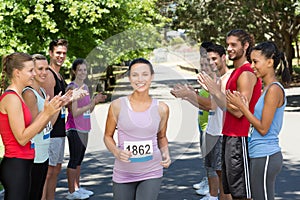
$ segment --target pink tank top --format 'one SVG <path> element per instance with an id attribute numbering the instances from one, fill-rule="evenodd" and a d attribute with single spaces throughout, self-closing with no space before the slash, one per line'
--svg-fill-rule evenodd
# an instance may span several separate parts
<path id="1" fill-rule="evenodd" d="M 160 151 L 157 142 L 157 134 L 159 130 L 160 119 L 161 120 L 158 109 L 158 102 L 156 99 L 152 99 L 152 104 L 145 112 L 136 112 L 132 110 L 128 97 L 121 97 L 121 107 L 117 123 L 118 133 L 118 147 L 121 149 L 128 149 L 137 157 L 132 158 L 130 163 L 126 163 L 115 159 L 113 174 L 113 181 L 117 183 L 125 183 L 139 181 L 154 178 L 160 178 L 163 174 L 163 170 L 160 163 L 162 159 Z"/>
<path id="2" fill-rule="evenodd" d="M 89 132 L 91 128 L 90 111 L 91 110 L 89 110 L 78 116 L 74 117 L 72 111 L 73 108 L 68 108 L 68 115 L 66 125 L 66 131 L 72 130 L 76 130 L 82 132 L 87 133 Z M 78 108 L 80 108 L 90 104 L 91 100 L 90 99 L 90 95 L 88 95 L 78 100 L 77 103 Z M 74 86 L 74 88 L 78 88 L 79 87 L 75 82 L 71 82 L 67 87 Z M 89 93 L 87 85 L 85 85 L 84 88 Z"/>

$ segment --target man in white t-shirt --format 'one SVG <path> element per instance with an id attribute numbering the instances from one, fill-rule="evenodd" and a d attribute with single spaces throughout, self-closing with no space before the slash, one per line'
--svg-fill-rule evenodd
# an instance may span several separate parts
<path id="1" fill-rule="evenodd" d="M 183 98 L 195 105 L 195 102 L 197 102 L 199 108 L 209 111 L 208 122 L 206 129 L 204 144 L 202 146 L 202 154 L 205 158 L 205 166 L 207 173 L 209 188 L 209 193 L 201 199 L 204 200 L 218 200 L 218 195 L 220 192 L 220 199 L 224 199 L 227 200 L 231 199 L 231 195 L 225 195 L 223 191 L 222 182 L 221 177 L 222 161 L 222 140 L 223 116 L 223 110 L 216 104 L 211 96 L 207 98 L 203 97 L 200 98 L 196 93 L 192 92 L 192 90 L 188 90 L 188 86 L 178 85 L 171 92 L 174 96 Z M 225 92 L 226 83 L 231 73 L 226 64 L 226 52 L 223 46 L 214 44 L 206 48 L 207 54 L 208 59 L 209 57 L 209 66 L 211 71 L 210 75 L 216 78 L 221 89 L 221 90 Z"/>

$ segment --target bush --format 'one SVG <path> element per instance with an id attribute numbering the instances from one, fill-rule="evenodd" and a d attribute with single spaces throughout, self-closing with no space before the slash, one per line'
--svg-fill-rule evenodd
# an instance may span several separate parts
<path id="1" fill-rule="evenodd" d="M 295 73 L 300 74 L 300 66 L 293 66 L 293 69 Z"/>

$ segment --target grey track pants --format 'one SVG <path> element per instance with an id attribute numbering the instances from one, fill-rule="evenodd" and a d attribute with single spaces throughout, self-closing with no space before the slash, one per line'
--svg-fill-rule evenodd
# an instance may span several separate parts
<path id="1" fill-rule="evenodd" d="M 276 177 L 280 171 L 282 167 L 283 159 L 282 154 L 283 153 L 279 152 L 270 156 L 258 158 L 250 158 L 250 162 L 251 188 L 253 200 L 274 200 L 275 198 L 275 183 Z"/>
<path id="2" fill-rule="evenodd" d="M 160 190 L 162 179 L 163 178 L 156 178 L 154 179 L 150 179 L 136 182 L 128 183 L 117 183 L 113 182 L 113 199 L 116 200 L 156 200 L 158 196 Z"/>

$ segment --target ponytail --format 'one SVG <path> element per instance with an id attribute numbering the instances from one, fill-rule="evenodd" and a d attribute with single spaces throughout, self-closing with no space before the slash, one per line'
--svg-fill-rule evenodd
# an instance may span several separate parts
<path id="1" fill-rule="evenodd" d="M 291 81 L 291 77 L 290 72 L 288 67 L 286 58 L 284 53 L 282 51 L 280 54 L 280 59 L 283 66 L 283 70 L 281 66 L 280 68 L 281 70 L 280 74 L 281 72 L 281 78 L 282 82 L 286 85 L 289 85 Z"/>
<path id="2" fill-rule="evenodd" d="M 2 68 L 1 79 L 0 94 L 1 95 L 3 94 L 5 89 L 6 89 L 7 85 L 7 73 L 6 75 L 7 67 L 7 63 L 10 55 L 5 55 L 7 56 L 3 56 L 2 61 Z"/>

